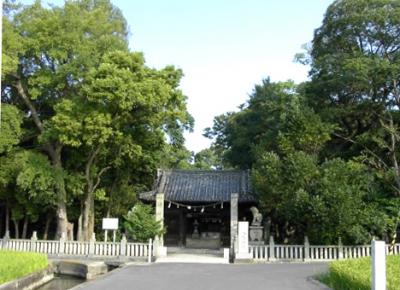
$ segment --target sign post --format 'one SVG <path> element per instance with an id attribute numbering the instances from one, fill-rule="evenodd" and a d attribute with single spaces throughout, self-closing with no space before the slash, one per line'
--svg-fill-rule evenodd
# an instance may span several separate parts
<path id="1" fill-rule="evenodd" d="M 113 242 L 115 242 L 116 236 L 116 231 L 118 228 L 118 218 L 103 218 L 102 223 L 102 228 L 105 232 L 104 238 L 104 242 L 107 242 L 108 232 L 108 230 L 113 230 Z"/>

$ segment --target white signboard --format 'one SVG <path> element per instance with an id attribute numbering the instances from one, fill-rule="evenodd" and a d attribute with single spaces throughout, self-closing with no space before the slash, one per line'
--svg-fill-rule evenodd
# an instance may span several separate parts
<path id="1" fill-rule="evenodd" d="M 103 218 L 102 221 L 102 229 L 105 230 L 117 230 L 118 228 L 118 218 Z"/>
<path id="2" fill-rule="evenodd" d="M 239 253 L 249 253 L 248 234 L 249 225 L 247 221 L 245 222 L 239 222 L 238 225 L 238 233 L 239 249 Z"/>

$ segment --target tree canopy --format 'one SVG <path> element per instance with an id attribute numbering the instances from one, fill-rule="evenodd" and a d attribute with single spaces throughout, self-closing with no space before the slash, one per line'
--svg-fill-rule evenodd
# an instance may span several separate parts
<path id="1" fill-rule="evenodd" d="M 3 21 L 4 25 L 3 50 L 2 93 L 5 106 L 0 143 L 0 156 L 5 164 L 21 155 L 21 167 L 17 168 L 10 184 L 5 182 L 2 190 L 12 196 L 21 189 L 21 205 L 29 199 L 36 189 L 42 194 L 48 190 L 55 192 L 48 207 L 38 209 L 42 215 L 48 216 L 45 228 L 54 216 L 57 221 L 57 234 L 68 233 L 70 238 L 75 231 L 79 239 L 89 240 L 100 216 L 118 214 L 128 210 L 136 199 L 135 193 L 149 186 L 157 169 L 170 148 L 178 152 L 184 150 L 183 131 L 192 129 L 193 119 L 186 110 L 186 97 L 178 88 L 183 72 L 171 65 L 159 70 L 146 66 L 142 53 L 129 51 L 127 39 L 128 31 L 126 21 L 119 9 L 106 0 L 78 0 L 68 1 L 61 7 L 54 6 L 44 7 L 39 0 L 31 5 L 15 5 L 7 1 Z M 33 176 L 29 163 L 34 157 L 41 170 L 50 170 L 51 175 L 42 174 L 39 179 Z M 0 200 L 8 218 L 8 209 L 15 208 L 9 199 L 5 198 Z M 28 222 L 37 221 L 29 217 Z M 74 230 L 73 225 L 79 228 Z"/>
<path id="2" fill-rule="evenodd" d="M 239 112 L 230 112 L 215 118 L 213 127 L 206 130 L 205 135 L 212 138 L 215 151 L 224 161 L 234 167 L 252 170 L 254 188 L 266 217 L 267 233 L 275 235 L 280 241 L 299 243 L 306 234 L 313 243 L 335 243 L 340 236 L 346 243 L 365 243 L 375 236 L 389 240 L 395 239 L 400 210 L 400 173 L 398 164 L 400 68 L 400 2 L 391 0 L 340 0 L 332 3 L 327 10 L 321 26 L 315 30 L 314 37 L 306 52 L 295 56 L 299 61 L 310 65 L 310 81 L 295 86 L 292 81 L 275 83 L 267 79 L 255 87 L 248 101 L 240 107 Z"/>
<path id="3" fill-rule="evenodd" d="M 218 170 L 227 168 L 250 169 L 254 192 L 265 217 L 266 235 L 274 235 L 279 242 L 300 243 L 306 234 L 312 243 L 333 244 L 340 239 L 349 244 L 365 243 L 374 237 L 394 241 L 400 219 L 400 170 L 399 166 L 400 114 L 400 2 L 396 0 L 336 0 L 329 6 L 306 51 L 297 55 L 297 60 L 310 66 L 309 80 L 299 85 L 292 81 L 274 82 L 267 78 L 255 86 L 247 101 L 235 112 L 229 112 L 215 117 L 213 126 L 205 130 L 204 135 L 213 140 L 212 146 L 195 154 L 184 147 L 184 130 L 192 130 L 194 121 L 186 107 L 187 98 L 179 88 L 184 73 L 172 65 L 158 70 L 147 66 L 143 54 L 129 49 L 127 24 L 120 10 L 108 0 L 69 0 L 62 6 L 43 6 L 39 0 L 28 6 L 6 0 L 3 11 L 2 102 L 0 145 L 0 218 L 0 233 L 11 230 L 14 236 L 25 238 L 34 227 L 41 230 L 39 235 L 45 237 L 67 233 L 70 238 L 88 240 L 93 232 L 99 231 L 100 218 L 104 216 L 126 217 L 125 226 L 132 238 L 145 240 L 164 231 L 151 217 L 151 208 L 137 204 L 137 193 L 147 191 L 153 182 L 157 168 L 169 168 Z"/>

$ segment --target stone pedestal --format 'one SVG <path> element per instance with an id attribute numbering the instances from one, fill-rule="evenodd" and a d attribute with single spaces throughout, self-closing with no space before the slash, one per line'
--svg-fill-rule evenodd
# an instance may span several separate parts
<path id="1" fill-rule="evenodd" d="M 260 226 L 251 225 L 250 228 L 250 243 L 253 244 L 262 244 L 264 243 L 263 238 L 263 228 L 264 227 Z"/>

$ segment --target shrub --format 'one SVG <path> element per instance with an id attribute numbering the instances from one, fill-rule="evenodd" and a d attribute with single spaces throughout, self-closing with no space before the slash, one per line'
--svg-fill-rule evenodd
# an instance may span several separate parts
<path id="1" fill-rule="evenodd" d="M 135 241 L 143 242 L 147 242 L 151 238 L 164 234 L 165 230 L 162 225 L 160 221 L 156 221 L 153 209 L 150 205 L 146 205 L 141 203 L 137 203 L 127 214 L 124 218 L 125 218 L 124 226 L 129 238 L 130 237 Z"/>

